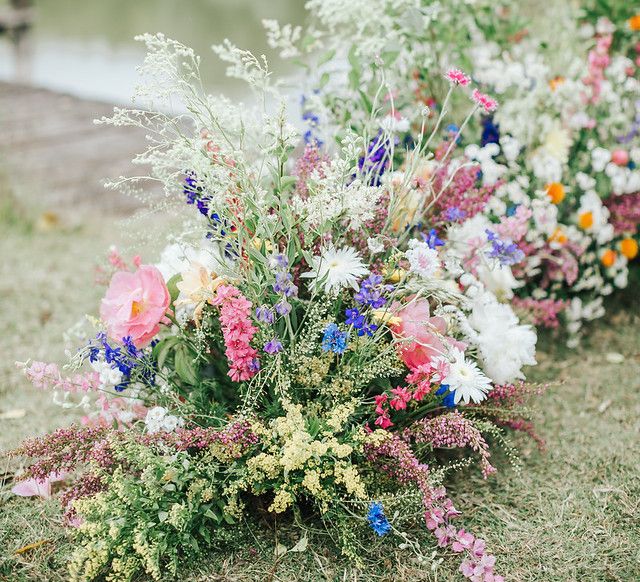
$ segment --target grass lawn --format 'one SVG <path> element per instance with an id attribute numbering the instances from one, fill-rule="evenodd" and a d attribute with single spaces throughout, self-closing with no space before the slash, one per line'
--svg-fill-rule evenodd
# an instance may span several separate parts
<path id="1" fill-rule="evenodd" d="M 486 540 L 490 550 L 498 556 L 498 568 L 507 580 L 569 582 L 633 581 L 640 578 L 640 315 L 632 297 L 630 306 L 596 325 L 580 350 L 567 352 L 560 340 L 544 336 L 539 355 L 540 366 L 534 369 L 530 379 L 554 382 L 540 401 L 540 432 L 547 442 L 547 451 L 541 454 L 530 440 L 518 437 L 524 463 L 519 473 L 504 463 L 501 471 L 486 483 L 472 470 L 454 477 L 448 491 L 464 514 L 458 523 Z M 43 432 L 70 421 L 70 414 L 50 404 L 50 395 L 31 389 L 15 368 L 14 361 L 28 358 L 63 359 L 61 333 L 83 315 L 95 311 L 102 289 L 93 286 L 91 268 L 114 238 L 114 219 L 101 217 L 78 229 L 55 228 L 45 231 L 5 208 L 1 220 L 0 307 L 0 448 L 9 449 L 27 435 Z M 371 567 L 358 571 L 335 556 L 333 550 L 311 537 L 307 551 L 276 559 L 273 551 L 276 537 L 290 547 L 288 529 L 252 531 L 246 550 L 212 555 L 188 567 L 184 580 L 429 580 L 445 582 L 462 578 L 457 572 L 458 560 L 449 556 L 432 571 L 431 564 L 418 564 L 409 553 L 397 550 L 399 540 L 387 537 L 377 542 Z M 6 482 L 0 493 L 0 580 L 66 581 L 64 563 L 73 543 L 61 525 L 55 501 L 16 498 L 9 491 L 16 462 L 2 459 L 0 469 Z M 611 363 L 606 357 L 613 351 L 625 356 L 621 363 Z M 16 550 L 36 542 L 38 546 L 17 555 Z M 425 553 L 429 554 L 430 537 L 424 536 Z"/>

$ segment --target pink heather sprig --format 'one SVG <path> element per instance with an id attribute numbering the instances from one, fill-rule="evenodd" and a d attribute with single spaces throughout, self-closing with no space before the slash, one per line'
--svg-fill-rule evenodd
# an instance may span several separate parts
<path id="1" fill-rule="evenodd" d="M 100 385 L 99 373 L 95 372 L 80 373 L 69 377 L 63 377 L 57 364 L 38 361 L 29 363 L 16 362 L 16 366 L 22 369 L 25 375 L 32 384 L 37 388 L 43 389 L 60 390 L 73 393 L 78 392 L 85 392 L 98 390 Z"/>
<path id="2" fill-rule="evenodd" d="M 86 473 L 77 479 L 73 485 L 64 491 L 60 497 L 60 502 L 64 510 L 64 519 L 68 525 L 79 525 L 80 519 L 73 506 L 73 501 L 82 498 L 95 495 L 105 489 L 101 477 L 92 473 Z"/>
<path id="3" fill-rule="evenodd" d="M 228 374 L 235 382 L 250 380 L 259 370 L 258 351 L 249 344 L 258 330 L 252 323 L 250 316 L 252 304 L 237 288 L 227 285 L 221 285 L 216 291 L 212 304 L 220 307 L 220 321 L 226 350 L 225 353 L 230 366 Z"/>
<path id="4" fill-rule="evenodd" d="M 296 162 L 294 174 L 297 176 L 296 189 L 297 194 L 306 199 L 308 192 L 307 186 L 308 180 L 314 172 L 318 173 L 319 177 L 324 177 L 323 165 L 329 163 L 329 157 L 321 151 L 315 141 L 306 145 L 303 154 Z"/>
<path id="5" fill-rule="evenodd" d="M 444 487 L 433 488 L 429 481 L 429 470 L 427 465 L 419 462 L 408 443 L 394 434 L 381 443 L 376 445 L 370 444 L 365 445 L 365 454 L 368 460 L 376 464 L 382 471 L 402 485 L 413 484 L 420 490 L 425 511 L 424 517 L 427 528 L 433 532 L 439 546 L 464 555 L 464 560 L 460 567 L 461 574 L 475 582 L 504 582 L 503 577 L 494 573 L 495 556 L 485 552 L 485 542 L 462 529 L 456 530 L 448 521 L 460 515 L 449 498 Z"/>
<path id="6" fill-rule="evenodd" d="M 625 194 L 608 197 L 604 202 L 605 206 L 609 209 L 611 215 L 609 221 L 613 226 L 616 235 L 624 234 L 633 235 L 637 233 L 640 223 L 640 192 Z"/>
<path id="7" fill-rule="evenodd" d="M 145 444 L 162 443 L 178 451 L 201 450 L 216 445 L 222 446 L 227 456 L 236 459 L 241 457 L 249 447 L 258 443 L 258 437 L 251 429 L 249 421 L 240 421 L 229 425 L 223 429 L 198 427 L 192 428 L 179 428 L 171 433 L 156 433 L 144 435 L 140 440 Z"/>
<path id="8" fill-rule="evenodd" d="M 417 421 L 404 431 L 403 437 L 419 444 L 429 444 L 435 448 L 460 448 L 469 447 L 480 455 L 480 466 L 484 479 L 497 471 L 489 462 L 490 456 L 489 448 L 480 431 L 466 418 L 458 410 L 447 414 L 440 415 L 433 418 L 425 418 Z"/>
<path id="9" fill-rule="evenodd" d="M 461 69 L 453 68 L 448 70 L 444 77 L 453 85 L 466 86 L 471 82 L 470 77 L 465 74 Z"/>
<path id="10" fill-rule="evenodd" d="M 481 92 L 477 89 L 474 89 L 472 93 L 472 100 L 477 104 L 483 108 L 486 113 L 490 113 L 496 110 L 498 106 L 498 102 L 491 97 Z"/>
<path id="11" fill-rule="evenodd" d="M 511 301 L 512 305 L 516 310 L 526 312 L 533 325 L 537 327 L 541 326 L 552 329 L 558 328 L 560 324 L 558 317 L 569 305 L 569 301 L 559 300 L 555 300 L 551 298 L 543 299 L 534 299 L 530 297 L 524 298 L 514 297 Z"/>

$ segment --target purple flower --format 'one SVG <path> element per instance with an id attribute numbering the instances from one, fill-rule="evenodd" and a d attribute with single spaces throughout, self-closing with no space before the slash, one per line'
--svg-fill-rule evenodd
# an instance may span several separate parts
<path id="1" fill-rule="evenodd" d="M 445 244 L 444 241 L 438 238 L 437 233 L 435 229 L 431 229 L 428 234 L 420 233 L 423 239 L 432 250 L 439 246 L 443 246 Z"/>
<path id="2" fill-rule="evenodd" d="M 455 206 L 451 206 L 446 209 L 445 214 L 445 219 L 452 222 L 456 222 L 462 220 L 466 217 L 466 211 L 462 210 Z"/>
<path id="3" fill-rule="evenodd" d="M 492 244 L 492 248 L 486 253 L 489 258 L 497 259 L 501 265 L 505 266 L 517 264 L 525 258 L 524 252 L 514 243 L 508 239 L 503 241 L 493 232 L 487 229 L 486 232 L 488 241 Z"/>
<path id="4" fill-rule="evenodd" d="M 263 349 L 266 353 L 271 354 L 275 354 L 283 350 L 283 346 L 279 339 L 273 338 L 264 344 Z"/>
<path id="5" fill-rule="evenodd" d="M 292 308 L 291 304 L 286 301 L 284 299 L 280 301 L 274 306 L 275 311 L 280 315 L 282 316 L 287 315 L 291 312 Z"/>
<path id="6" fill-rule="evenodd" d="M 393 285 L 382 285 L 383 280 L 381 275 L 371 274 L 369 277 L 361 282 L 359 292 L 353 297 L 359 304 L 369 306 L 375 309 L 382 307 L 387 301 L 383 294 L 385 292 L 389 292 L 393 290 Z"/>
<path id="7" fill-rule="evenodd" d="M 271 324 L 275 321 L 275 315 L 272 309 L 265 305 L 261 305 L 255 309 L 255 315 L 257 320 L 264 323 Z"/>

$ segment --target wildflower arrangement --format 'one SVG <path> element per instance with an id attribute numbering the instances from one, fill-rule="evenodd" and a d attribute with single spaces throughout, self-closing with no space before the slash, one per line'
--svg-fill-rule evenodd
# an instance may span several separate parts
<path id="1" fill-rule="evenodd" d="M 397 143 L 412 143 L 422 128 L 420 113 L 427 106 L 431 128 L 437 128 L 442 150 L 450 153 L 446 171 L 423 159 L 424 174 L 441 173 L 441 180 L 455 175 L 446 193 L 433 208 L 443 227 L 441 237 L 455 241 L 464 260 L 472 263 L 478 244 L 491 243 L 494 235 L 508 240 L 519 252 L 504 261 L 500 270 L 469 269 L 503 300 L 510 300 L 519 313 L 538 326 L 557 327 L 562 322 L 570 333 L 569 345 L 577 345 L 582 322 L 604 315 L 603 298 L 628 284 L 629 267 L 638 255 L 638 230 L 640 177 L 638 135 L 638 26 L 626 8 L 624 18 L 612 9 L 610 15 L 619 17 L 617 26 L 601 15 L 603 4 L 581 13 L 568 8 L 561 18 L 564 36 L 570 37 L 569 47 L 528 33 L 520 16 L 505 9 L 488 9 L 482 1 L 472 12 L 455 3 L 376 2 L 376 10 L 360 10 L 313 0 L 306 3 L 314 19 L 316 43 L 337 57 L 318 67 L 319 76 L 315 89 L 321 91 L 304 105 L 315 110 L 317 119 L 358 128 L 366 121 L 360 110 L 372 108 L 366 96 L 377 89 L 384 96 L 380 101 L 381 128 L 392 132 Z M 439 127 L 440 112 L 464 107 L 464 92 L 450 92 L 451 85 L 468 87 L 467 95 L 484 114 L 470 119 L 468 131 L 461 136 L 456 125 Z M 439 28 L 454 20 L 470 34 L 457 36 L 453 52 L 442 49 L 441 40 L 448 37 Z M 410 149 L 397 149 L 397 167 L 401 168 Z M 417 187 L 415 197 L 431 195 L 429 189 Z M 362 63 L 376 63 L 377 68 L 364 68 Z M 323 89 L 326 78 L 338 79 Z"/>
<path id="2" fill-rule="evenodd" d="M 72 579 L 132 579 L 142 571 L 158 580 L 163 572 L 174 573 L 185 556 L 241 540 L 242 532 L 274 517 L 322 525 L 346 556 L 359 563 L 376 537 L 390 536 L 423 559 L 425 550 L 406 530 L 420 520 L 433 535 L 434 544 L 460 556 L 460 573 L 471 580 L 502 581 L 484 542 L 457 524 L 460 517 L 443 485 L 448 472 L 476 461 L 485 479 L 494 473 L 492 445 L 500 446 L 515 460 L 506 430 L 532 431 L 525 401 L 539 389 L 525 384 L 523 366 L 535 364 L 536 333 L 477 276 L 520 260 L 521 252 L 498 226 L 484 233 L 472 255 L 462 255 L 452 237 L 441 239 L 448 192 L 471 214 L 483 205 L 467 200 L 467 191 L 487 203 L 495 189 L 477 185 L 464 163 L 455 167 L 450 155 L 461 132 L 457 130 L 447 148 L 429 151 L 437 131 L 423 132 L 399 155 L 395 132 L 381 128 L 374 99 L 360 133 L 344 130 L 335 148 L 307 142 L 287 120 L 286 109 L 265 62 L 228 43 L 215 48 L 233 75 L 247 81 L 260 99 L 256 110 L 200 92 L 199 59 L 188 47 L 159 35 L 143 35 L 149 54 L 141 70 L 147 82 L 139 95 L 158 109 L 117 111 L 102 123 L 141 126 L 150 134 L 150 148 L 137 159 L 165 189 L 165 205 L 188 211 L 183 228 L 153 266 L 136 258 L 130 263 L 111 251 L 112 271 L 91 335 L 63 371 L 53 364 L 30 362 L 21 365 L 34 386 L 51 389 L 66 406 L 77 404 L 87 411 L 84 422 L 26 442 L 14 453 L 32 459 L 23 476 L 35 488 L 63 478 L 70 484 L 61 495 L 67 521 L 76 528 L 77 545 L 70 567 Z M 475 90 L 465 126 L 479 108 L 494 109 L 492 99 Z M 465 74 L 450 72 L 451 94 L 469 84 Z M 180 102 L 188 113 L 176 116 L 161 112 L 168 102 Z M 122 179 L 117 184 L 134 189 L 139 179 Z M 308 541 L 303 533 L 294 551 L 303 551 Z"/>

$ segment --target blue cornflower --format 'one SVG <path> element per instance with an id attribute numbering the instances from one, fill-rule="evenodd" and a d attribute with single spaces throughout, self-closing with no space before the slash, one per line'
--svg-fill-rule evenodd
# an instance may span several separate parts
<path id="1" fill-rule="evenodd" d="M 369 510 L 367 516 L 367 520 L 370 526 L 378 536 L 385 536 L 391 529 L 391 525 L 385 515 L 383 505 L 379 502 L 372 502 L 369 506 Z"/>
<path id="2" fill-rule="evenodd" d="M 456 222 L 462 220 L 466 217 L 466 211 L 462 210 L 455 206 L 451 206 L 446 209 L 445 214 L 445 220 L 452 222 Z"/>
<path id="3" fill-rule="evenodd" d="M 492 244 L 492 249 L 486 253 L 489 258 L 497 259 L 501 265 L 505 266 L 517 264 L 523 260 L 525 256 L 523 251 L 514 243 L 510 240 L 502 240 L 493 232 L 487 229 L 486 232 L 488 241 Z"/>
<path id="4" fill-rule="evenodd" d="M 342 354 L 346 350 L 348 341 L 349 334 L 346 332 L 341 332 L 336 323 L 330 323 L 324 331 L 322 342 L 322 349 L 325 351 L 331 351 L 337 354 Z"/>
<path id="5" fill-rule="evenodd" d="M 499 144 L 500 134 L 499 128 L 499 124 L 493 122 L 493 116 L 485 116 L 482 121 L 483 130 L 481 137 L 481 146 L 483 147 L 490 143 L 494 143 Z"/>
<path id="6" fill-rule="evenodd" d="M 264 343 L 263 349 L 266 353 L 271 354 L 275 354 L 283 350 L 283 346 L 281 342 L 278 338 L 274 338 Z"/>
<path id="7" fill-rule="evenodd" d="M 436 392 L 436 395 L 442 395 L 446 393 L 444 397 L 442 402 L 446 407 L 453 408 L 455 407 L 455 391 L 449 391 L 450 386 L 442 383 Z"/>
<path id="8" fill-rule="evenodd" d="M 445 244 L 443 240 L 439 239 L 439 238 L 435 229 L 431 229 L 428 234 L 420 233 L 423 239 L 432 250 L 439 246 L 443 246 Z"/>

